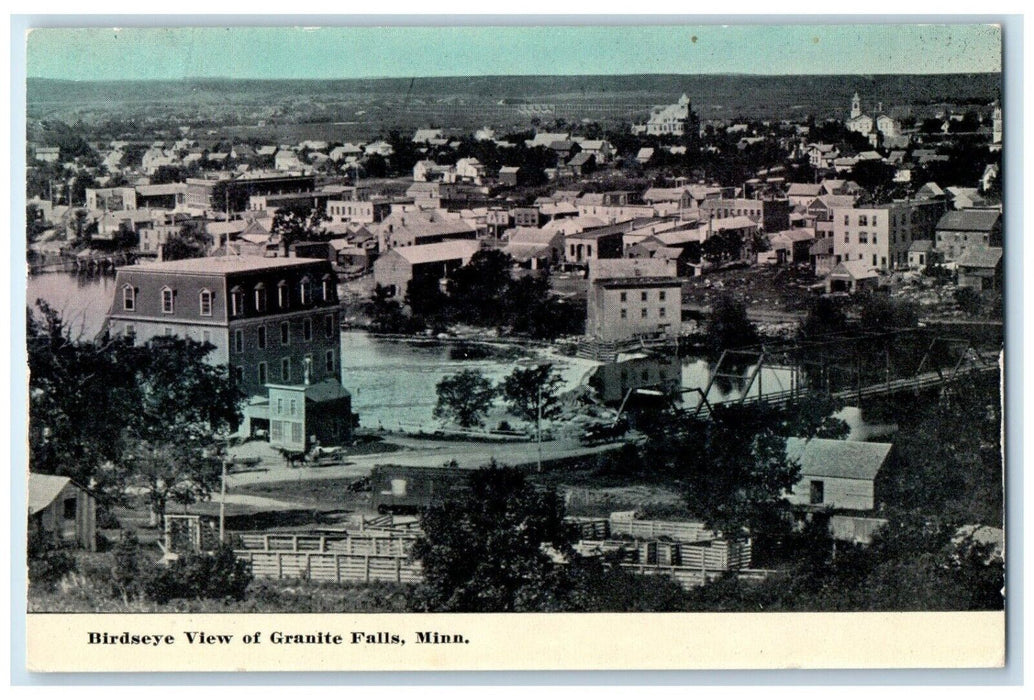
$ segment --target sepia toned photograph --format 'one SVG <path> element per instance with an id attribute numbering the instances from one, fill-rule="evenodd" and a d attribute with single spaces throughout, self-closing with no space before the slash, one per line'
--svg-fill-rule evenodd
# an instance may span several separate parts
<path id="1" fill-rule="evenodd" d="M 1005 605 L 1003 390 L 1004 121 L 1001 26 L 979 24 L 670 25 L 592 26 L 44 28 L 26 35 L 25 252 L 28 380 L 27 546 L 29 618 L 65 613 L 108 614 L 83 641 L 111 652 L 142 643 L 117 622 L 124 614 L 1003 612 Z M 304 645 L 470 645 L 470 633 L 440 622 L 437 627 L 277 633 L 266 643 Z"/>

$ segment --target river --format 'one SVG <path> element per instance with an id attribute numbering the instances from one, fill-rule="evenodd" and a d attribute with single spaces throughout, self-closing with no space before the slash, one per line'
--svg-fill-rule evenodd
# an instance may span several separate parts
<path id="1" fill-rule="evenodd" d="M 102 328 L 114 294 L 115 277 L 108 275 L 78 275 L 63 273 L 45 273 L 36 275 L 30 275 L 27 282 L 26 299 L 27 306 L 34 307 L 37 299 L 41 299 L 58 311 L 66 322 L 73 336 L 89 339 L 95 337 Z"/>
<path id="2" fill-rule="evenodd" d="M 706 359 L 695 357 L 628 355 L 616 362 L 603 365 L 586 360 L 559 355 L 551 351 L 499 342 L 442 341 L 437 339 L 409 340 L 376 337 L 358 330 L 341 333 L 342 381 L 353 395 L 353 409 L 360 414 L 361 426 L 375 428 L 432 423 L 436 397 L 435 386 L 442 378 L 465 369 L 478 370 L 496 384 L 516 366 L 552 362 L 564 381 L 563 391 L 589 384 L 606 403 L 616 407 L 628 396 L 633 407 L 637 398 L 648 400 L 652 389 L 706 389 L 712 368 Z M 92 338 L 101 330 L 114 292 L 114 277 L 49 273 L 29 277 L 26 300 L 31 306 L 39 297 L 61 313 L 75 337 Z M 794 376 L 788 368 L 765 369 L 750 387 L 749 396 L 789 389 Z M 708 397 L 712 401 L 741 397 L 746 380 L 733 378 L 714 383 Z M 857 410 L 845 409 L 843 416 L 852 427 L 852 437 L 863 439 L 874 429 L 863 422 Z M 682 405 L 695 406 L 699 395 L 691 391 L 682 393 Z M 748 377 L 751 367 L 743 367 L 742 377 Z M 500 410 L 490 420 L 505 417 Z"/>

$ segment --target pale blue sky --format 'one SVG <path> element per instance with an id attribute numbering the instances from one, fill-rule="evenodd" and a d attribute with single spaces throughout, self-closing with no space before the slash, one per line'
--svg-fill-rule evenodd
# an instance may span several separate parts
<path id="1" fill-rule="evenodd" d="M 41 29 L 33 31 L 28 37 L 27 76 L 80 80 L 160 79 L 197 77 L 333 79 L 337 78 L 537 74 L 738 73 L 763 74 L 845 74 L 993 72 L 1001 71 L 1001 31 L 994 25 L 762 25 L 605 26 L 327 27 L 316 29 L 264 27 L 216 28 Z"/>

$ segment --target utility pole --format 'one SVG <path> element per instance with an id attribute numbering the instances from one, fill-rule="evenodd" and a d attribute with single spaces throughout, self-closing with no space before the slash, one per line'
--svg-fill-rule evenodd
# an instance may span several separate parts
<path id="1" fill-rule="evenodd" d="M 228 456 L 222 460 L 221 490 L 220 493 L 219 520 L 219 539 L 221 543 L 225 543 L 225 502 L 226 488 L 227 466 Z"/>
<path id="2" fill-rule="evenodd" d="M 540 383 L 537 388 L 537 414 L 536 425 L 537 447 L 537 472 L 542 473 L 542 454 L 541 431 L 542 405 L 542 388 Z"/>

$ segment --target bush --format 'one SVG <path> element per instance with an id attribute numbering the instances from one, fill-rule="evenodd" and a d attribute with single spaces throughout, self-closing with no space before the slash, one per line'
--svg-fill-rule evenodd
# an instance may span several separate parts
<path id="1" fill-rule="evenodd" d="M 28 551 L 28 579 L 30 587 L 51 591 L 55 589 L 58 583 L 68 574 L 76 570 L 76 560 L 67 550 L 56 546 L 47 540 L 45 536 L 38 531 L 30 532 Z"/>
<path id="2" fill-rule="evenodd" d="M 214 554 L 190 554 L 172 562 L 165 568 L 158 569 L 144 581 L 144 593 L 150 599 L 162 604 L 177 598 L 199 599 L 212 598 L 228 598 L 238 601 L 244 600 L 252 577 L 249 563 L 238 559 L 231 548 L 222 545 Z"/>
<path id="3" fill-rule="evenodd" d="M 131 532 L 124 532 L 113 552 L 114 563 L 109 573 L 110 580 L 111 595 L 127 602 L 138 597 L 142 591 L 144 578 L 148 571 L 141 567 L 141 554 L 139 541 L 135 534 Z"/>
<path id="4" fill-rule="evenodd" d="M 964 312 L 971 315 L 975 315 L 980 313 L 982 309 L 982 300 L 980 294 L 970 287 L 962 287 L 954 290 L 954 298 L 960 309 Z"/>
<path id="5" fill-rule="evenodd" d="M 44 532 L 30 521 L 28 528 L 29 535 L 27 544 L 28 578 L 30 587 L 38 589 L 52 591 L 64 576 L 76 570 L 76 560 L 66 548 L 62 547 L 49 538 Z"/>

